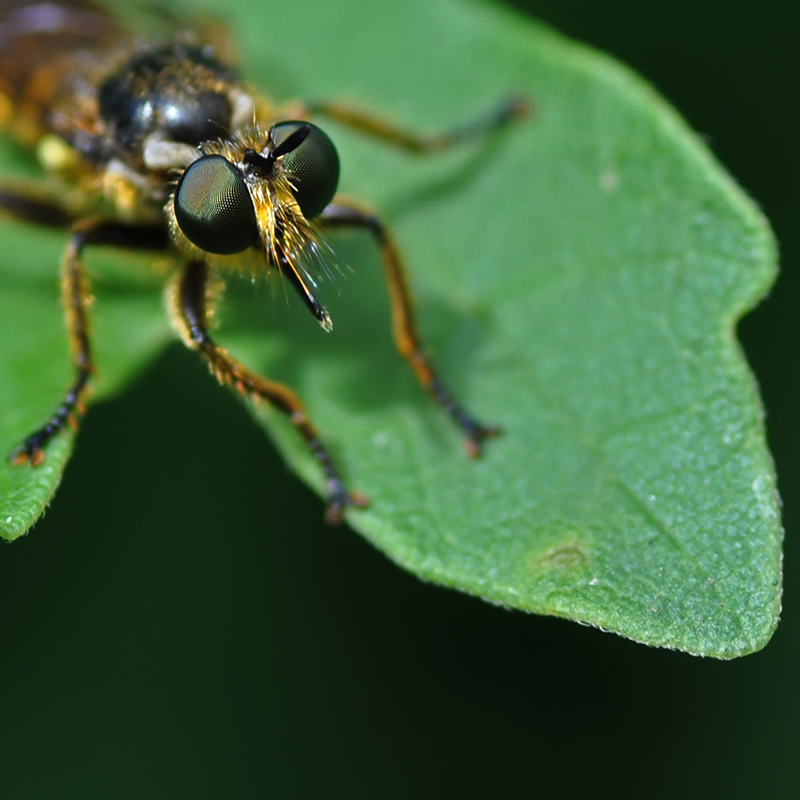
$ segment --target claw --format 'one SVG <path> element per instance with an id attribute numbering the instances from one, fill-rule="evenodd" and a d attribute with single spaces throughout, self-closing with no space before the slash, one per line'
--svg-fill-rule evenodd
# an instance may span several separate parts
<path id="1" fill-rule="evenodd" d="M 30 436 L 19 446 L 12 450 L 8 457 L 9 462 L 14 466 L 20 466 L 28 462 L 35 467 L 39 466 L 44 462 L 46 454 L 42 445 L 46 440 L 41 431 Z"/>
<path id="2" fill-rule="evenodd" d="M 484 441 L 491 438 L 496 438 L 502 434 L 502 429 L 495 426 L 484 426 L 477 424 L 467 431 L 467 437 L 464 442 L 464 447 L 467 454 L 470 458 L 477 458 L 481 456 Z"/>
<path id="3" fill-rule="evenodd" d="M 349 492 L 341 482 L 329 482 L 329 494 L 325 514 L 325 519 L 328 524 L 337 526 L 341 524 L 343 520 L 343 515 L 345 507 L 354 507 L 363 508 L 368 506 L 369 502 L 368 498 L 362 494 L 357 492 Z"/>

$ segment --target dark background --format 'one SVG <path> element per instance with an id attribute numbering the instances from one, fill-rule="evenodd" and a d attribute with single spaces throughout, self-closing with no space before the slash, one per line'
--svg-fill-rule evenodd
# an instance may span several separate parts
<path id="1" fill-rule="evenodd" d="M 653 649 L 562 621 L 507 612 L 450 591 L 420 584 L 348 531 L 323 527 L 320 503 L 289 475 L 233 396 L 210 389 L 207 375 L 192 355 L 175 348 L 122 399 L 93 408 L 56 502 L 32 534 L 0 552 L 3 615 L 0 628 L 0 791 L 3 798 L 280 797 L 482 797 L 512 796 L 800 797 L 800 635 L 793 570 L 798 510 L 797 336 L 794 310 L 798 300 L 798 31 L 793 3 L 769 0 L 760 3 L 675 0 L 665 5 L 632 0 L 519 0 L 532 14 L 632 65 L 674 103 L 769 216 L 781 242 L 783 273 L 770 298 L 739 325 L 743 345 L 760 382 L 785 508 L 787 571 L 784 622 L 762 653 L 726 664 Z M 109 472 L 103 461 L 111 446 L 127 453 Z"/>

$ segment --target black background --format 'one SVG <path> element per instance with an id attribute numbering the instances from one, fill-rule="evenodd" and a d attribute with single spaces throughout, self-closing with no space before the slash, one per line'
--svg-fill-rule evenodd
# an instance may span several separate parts
<path id="1" fill-rule="evenodd" d="M 93 408 L 55 503 L 31 535 L 0 551 L 0 794 L 6 798 L 95 797 L 483 797 L 512 796 L 800 797 L 800 703 L 793 567 L 798 508 L 797 338 L 794 311 L 798 298 L 798 28 L 792 3 L 770 0 L 759 3 L 674 0 L 668 4 L 587 0 L 519 0 L 532 14 L 632 65 L 674 103 L 771 219 L 781 244 L 783 273 L 770 298 L 740 324 L 741 340 L 761 385 L 785 509 L 787 569 L 784 621 L 765 651 L 729 664 L 655 650 L 567 622 L 502 611 L 460 594 L 418 583 L 350 532 L 323 527 L 321 505 L 285 469 L 233 397 L 209 388 L 208 375 L 192 356 L 176 347 L 122 399 Z M 103 458 L 113 446 L 127 453 L 110 472 Z"/>

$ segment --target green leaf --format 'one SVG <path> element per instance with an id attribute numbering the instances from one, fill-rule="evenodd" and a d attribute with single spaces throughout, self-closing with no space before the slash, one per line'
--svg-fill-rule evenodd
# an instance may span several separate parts
<path id="1" fill-rule="evenodd" d="M 775 275 L 774 243 L 765 221 L 672 110 L 643 82 L 609 59 L 498 8 L 453 0 L 416 0 L 380 6 L 360 0 L 272 3 L 268 15 L 256 0 L 230 0 L 229 21 L 242 42 L 244 72 L 273 97 L 339 98 L 423 130 L 436 131 L 480 113 L 513 91 L 532 98 L 537 114 L 496 139 L 424 159 L 400 153 L 335 124 L 326 125 L 341 150 L 344 191 L 375 206 L 391 224 L 407 259 L 424 337 L 447 381 L 471 410 L 506 431 L 477 463 L 464 457 L 458 434 L 424 396 L 393 348 L 378 253 L 367 235 L 332 238 L 343 277 L 326 285 L 324 300 L 335 321 L 333 334 L 325 335 L 293 297 L 272 299 L 262 287 L 232 286 L 221 310 L 218 339 L 248 364 L 298 390 L 353 487 L 371 497 L 371 507 L 349 513 L 348 522 L 399 564 L 420 576 L 507 606 L 579 620 L 645 643 L 727 658 L 763 648 L 777 624 L 780 598 L 780 524 L 773 468 L 765 445 L 759 397 L 734 336 L 734 324 L 767 290 Z M 0 264 L 0 445 L 8 450 L 52 411 L 70 377 L 68 355 L 57 305 L 56 267 L 65 236 L 4 223 Z M 97 398 L 116 393 L 171 335 L 143 259 L 103 251 L 89 255 L 96 291 Z M 73 439 L 68 434 L 53 443 L 45 466 L 0 469 L 0 528 L 12 539 L 31 525 L 53 493 Z M 321 490 L 319 470 L 286 420 L 270 410 L 252 410 L 303 479 Z M 7 172 L 19 158 L 10 146 L 3 153 Z"/>

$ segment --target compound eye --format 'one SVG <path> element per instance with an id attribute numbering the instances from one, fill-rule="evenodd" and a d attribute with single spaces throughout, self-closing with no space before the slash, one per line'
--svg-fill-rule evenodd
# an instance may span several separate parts
<path id="1" fill-rule="evenodd" d="M 305 217 L 310 219 L 319 215 L 332 200 L 338 185 L 340 168 L 338 154 L 332 140 L 318 126 L 302 121 L 286 121 L 274 125 L 269 132 L 270 139 L 274 147 L 278 146 L 290 135 L 305 125 L 308 130 L 308 134 L 297 147 L 282 156 L 282 163 L 294 188 L 295 197 Z"/>
<path id="2" fill-rule="evenodd" d="M 206 252 L 225 255 L 241 252 L 255 244 L 259 237 L 255 209 L 242 175 L 227 159 L 220 155 L 210 155 L 199 158 L 187 168 L 180 179 L 174 197 L 174 210 L 178 225 L 189 241 Z"/>

